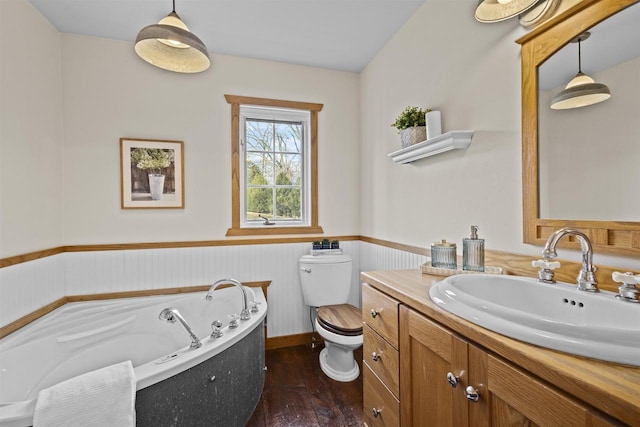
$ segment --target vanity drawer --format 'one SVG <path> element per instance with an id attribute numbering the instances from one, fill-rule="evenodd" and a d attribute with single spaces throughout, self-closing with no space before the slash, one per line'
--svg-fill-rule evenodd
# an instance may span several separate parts
<path id="1" fill-rule="evenodd" d="M 362 287 L 362 310 L 364 323 L 369 326 L 381 336 L 389 342 L 394 348 L 398 349 L 398 312 L 399 302 L 379 291 L 364 283 Z"/>
<path id="2" fill-rule="evenodd" d="M 367 365 L 363 363 L 363 409 L 364 421 L 368 427 L 387 426 L 391 426 L 396 427 L 400 425 L 399 401 L 395 397 L 387 388 Z"/>
<path id="3" fill-rule="evenodd" d="M 368 326 L 364 324 L 363 355 L 364 361 L 368 366 L 382 381 L 396 397 L 399 397 L 399 352 Z"/>

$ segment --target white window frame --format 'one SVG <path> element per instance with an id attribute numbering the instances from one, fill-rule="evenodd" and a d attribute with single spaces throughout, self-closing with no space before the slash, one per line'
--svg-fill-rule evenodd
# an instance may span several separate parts
<path id="1" fill-rule="evenodd" d="M 289 227 L 300 226 L 307 227 L 311 225 L 310 210 L 310 130 L 310 111 L 247 105 L 240 105 L 240 224 L 242 228 L 265 227 Z M 246 130 L 246 121 L 252 119 L 279 122 L 300 122 L 303 128 L 301 157 L 302 156 L 301 212 L 301 220 L 289 220 L 289 221 L 273 219 L 274 225 L 265 225 L 263 220 L 248 220 L 246 207 L 247 191 L 247 174 L 246 161 L 247 157 Z M 274 215 L 276 205 L 274 199 Z"/>

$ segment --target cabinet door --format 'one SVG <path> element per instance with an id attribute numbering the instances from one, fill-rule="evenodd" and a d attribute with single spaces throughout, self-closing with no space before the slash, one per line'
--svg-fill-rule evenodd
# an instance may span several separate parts
<path id="1" fill-rule="evenodd" d="M 469 425 L 468 412 L 469 404 L 463 390 L 468 386 L 467 375 L 468 369 L 467 365 L 468 345 L 466 341 L 418 313 L 404 306 L 400 306 L 400 385 L 401 421 L 403 426 L 427 427 L 432 426 L 442 427 L 453 426 L 457 427 Z M 456 383 L 454 388 L 449 382 L 448 377 L 451 373 L 453 377 L 451 382 Z"/>
<path id="2" fill-rule="evenodd" d="M 473 345 L 469 345 L 469 380 L 480 396 L 479 402 L 471 402 L 469 408 L 471 425 L 480 427 L 485 426 L 499 427 L 516 426 L 551 426 L 555 427 L 584 426 L 603 426 L 620 425 L 600 415 L 580 402 L 549 385 Z"/>

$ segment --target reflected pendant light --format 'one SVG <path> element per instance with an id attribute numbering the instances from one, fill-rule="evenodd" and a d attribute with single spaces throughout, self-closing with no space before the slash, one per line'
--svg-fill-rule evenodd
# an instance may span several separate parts
<path id="1" fill-rule="evenodd" d="M 480 0 L 475 12 L 475 17 L 479 22 L 486 23 L 492 23 L 502 21 L 516 16 L 526 11 L 535 6 L 538 0 Z"/>
<path id="2" fill-rule="evenodd" d="M 210 65 L 209 55 L 203 42 L 188 29 L 175 11 L 175 0 L 173 0 L 173 11 L 158 23 L 144 27 L 137 35 L 135 45 L 135 52 L 144 60 L 153 65 L 166 70 L 182 73 L 195 73 L 207 70 Z"/>
<path id="3" fill-rule="evenodd" d="M 578 74 L 566 85 L 565 89 L 558 93 L 553 99 L 551 105 L 551 109 L 569 109 L 582 107 L 595 104 L 609 99 L 611 95 L 609 89 L 606 85 L 599 83 L 595 83 L 593 79 L 581 71 L 581 42 L 585 40 L 590 36 L 590 32 L 585 32 L 571 41 L 573 43 L 578 43 L 578 53 L 579 65 Z"/>

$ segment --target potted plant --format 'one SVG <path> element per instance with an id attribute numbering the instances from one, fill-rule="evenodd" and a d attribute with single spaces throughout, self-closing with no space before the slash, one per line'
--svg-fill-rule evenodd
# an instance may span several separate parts
<path id="1" fill-rule="evenodd" d="M 337 240 L 332 240 L 331 243 L 331 249 L 339 249 L 339 241 Z"/>
<path id="2" fill-rule="evenodd" d="M 413 106 L 407 106 L 390 126 L 397 128 L 400 134 L 402 147 L 406 148 L 412 145 L 426 140 L 426 121 L 425 116 L 427 112 L 432 111 L 429 109 L 424 109 Z"/>
<path id="3" fill-rule="evenodd" d="M 165 168 L 169 167 L 174 160 L 174 151 L 170 150 L 145 148 L 136 148 L 131 154 L 131 159 L 138 169 L 144 170 L 148 170 L 149 187 L 152 200 L 160 200 L 163 193 L 165 176 L 162 172 Z"/>
<path id="4" fill-rule="evenodd" d="M 312 249 L 316 250 L 321 249 L 322 249 L 322 243 L 320 241 L 316 240 L 317 241 L 313 241 L 312 245 Z"/>
<path id="5" fill-rule="evenodd" d="M 325 239 L 322 240 L 322 249 L 330 249 L 331 247 L 330 240 L 325 238 Z"/>

